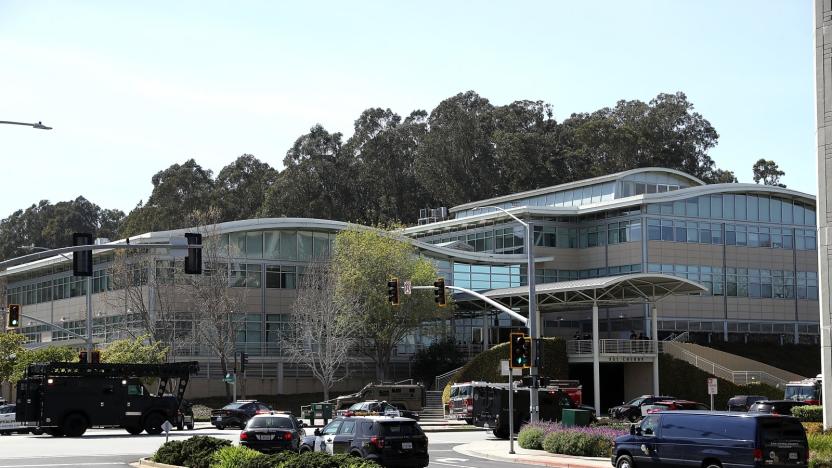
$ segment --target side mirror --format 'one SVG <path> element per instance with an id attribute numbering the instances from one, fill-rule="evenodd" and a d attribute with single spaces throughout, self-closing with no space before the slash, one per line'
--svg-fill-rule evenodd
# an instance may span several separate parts
<path id="1" fill-rule="evenodd" d="M 304 428 L 309 426 L 306 423 L 302 422 L 301 422 L 299 426 L 300 428 Z"/>
<path id="2" fill-rule="evenodd" d="M 316 436 L 320 436 L 321 434 L 321 433 L 320 429 L 316 428 L 314 431 L 314 435 Z"/>

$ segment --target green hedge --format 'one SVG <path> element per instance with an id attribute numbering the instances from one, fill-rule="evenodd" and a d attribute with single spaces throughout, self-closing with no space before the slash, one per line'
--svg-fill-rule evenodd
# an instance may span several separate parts
<path id="1" fill-rule="evenodd" d="M 612 441 L 605 437 L 598 435 L 594 435 L 571 431 L 550 432 L 544 439 L 542 445 L 544 450 L 551 453 L 579 456 L 596 457 L 607 457 L 611 456 L 613 445 Z"/>
<path id="2" fill-rule="evenodd" d="M 812 422 L 816 423 L 823 422 L 823 410 L 822 406 L 812 406 L 809 405 L 805 406 L 797 406 L 792 408 L 791 411 L 792 415 L 804 422 Z"/>
<path id="3" fill-rule="evenodd" d="M 231 441 L 205 436 L 195 436 L 183 441 L 175 441 L 167 442 L 161 446 L 153 456 L 153 461 L 161 463 L 184 466 L 192 468 L 209 468 L 211 464 L 213 454 L 221 448 L 231 446 Z"/>
<path id="4" fill-rule="evenodd" d="M 477 355 L 453 376 L 443 391 L 442 399 L 444 404 L 449 400 L 451 384 L 458 382 L 463 382 L 475 380 L 493 382 L 502 382 L 508 378 L 500 375 L 500 361 L 509 359 L 509 343 L 503 343 Z M 566 349 L 566 342 L 560 338 L 544 338 L 543 366 L 540 375 L 561 380 L 569 378 L 568 363 Z"/>
<path id="5" fill-rule="evenodd" d="M 711 375 L 684 361 L 676 359 L 666 354 L 660 354 L 660 391 L 662 395 L 671 395 L 681 399 L 696 401 L 708 404 L 710 400 L 707 390 L 707 380 Z M 763 395 L 770 399 L 783 399 L 783 390 L 762 384 L 743 386 L 736 385 L 726 380 L 718 379 L 718 394 L 714 396 L 715 410 L 727 410 L 727 400 L 736 395 Z"/>
<path id="6" fill-rule="evenodd" d="M 544 447 L 542 445 L 546 434 L 541 428 L 525 428 L 520 431 L 517 438 L 520 448 L 540 450 Z"/>
<path id="7" fill-rule="evenodd" d="M 261 452 L 242 446 L 226 446 L 228 447 L 223 447 L 213 453 L 212 457 L 211 468 L 236 468 L 248 461 L 262 456 Z"/>
<path id="8" fill-rule="evenodd" d="M 284 452 L 274 455 L 263 455 L 239 464 L 234 468 L 382 468 L 374 462 L 351 456 L 345 454 L 335 455 L 331 455 L 319 452 L 309 452 L 301 454 L 293 452 Z"/>

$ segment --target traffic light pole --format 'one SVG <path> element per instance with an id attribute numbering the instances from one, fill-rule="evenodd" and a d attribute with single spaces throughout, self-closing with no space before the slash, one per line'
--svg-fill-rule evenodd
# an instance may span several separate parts
<path id="1" fill-rule="evenodd" d="M 59 330 L 75 337 L 83 340 L 88 341 L 86 337 L 54 324 L 20 313 L 20 317 L 45 325 L 49 326 L 55 329 Z"/>

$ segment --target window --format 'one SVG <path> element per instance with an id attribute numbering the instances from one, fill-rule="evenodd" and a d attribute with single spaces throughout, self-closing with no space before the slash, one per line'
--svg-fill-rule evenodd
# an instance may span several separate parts
<path id="1" fill-rule="evenodd" d="M 734 195 L 723 195 L 722 198 L 723 198 L 722 202 L 723 208 L 723 215 L 724 219 L 728 219 L 730 220 L 734 219 L 735 207 Z"/>
<path id="2" fill-rule="evenodd" d="M 321 433 L 324 435 L 336 435 L 342 423 L 342 420 L 335 420 L 329 424 L 323 429 Z"/>
<path id="3" fill-rule="evenodd" d="M 258 259 L 263 257 L 263 232 L 246 232 L 246 257 L 249 258 L 258 258 Z"/>
<path id="4" fill-rule="evenodd" d="M 711 218 L 710 207 L 711 209 L 710 202 L 710 197 L 706 196 L 698 197 L 699 211 L 699 216 L 702 218 Z"/>
<path id="5" fill-rule="evenodd" d="M 717 219 L 721 219 L 723 217 L 722 200 L 722 195 L 710 195 L 710 208 L 711 218 Z"/>
<path id="6" fill-rule="evenodd" d="M 128 393 L 127 391 L 128 396 L 140 396 L 144 395 L 144 388 L 142 385 L 138 384 L 129 384 L 128 387 Z"/>
<path id="7" fill-rule="evenodd" d="M 275 259 L 279 258 L 280 252 L 280 231 L 268 231 L 264 233 L 264 248 L 263 257 L 269 259 Z"/>
<path id="8" fill-rule="evenodd" d="M 747 203 L 747 219 L 751 221 L 759 221 L 759 206 L 758 197 L 753 195 L 746 195 Z"/>
<path id="9" fill-rule="evenodd" d="M 296 266 L 266 265 L 266 287 L 274 289 L 296 289 Z"/>
<path id="10" fill-rule="evenodd" d="M 770 202 L 770 221 L 774 223 L 780 223 L 782 219 L 782 204 L 781 200 L 776 198 L 772 198 Z"/>
<path id="11" fill-rule="evenodd" d="M 661 222 L 661 234 L 662 240 L 667 241 L 673 241 L 674 239 L 673 225 L 673 221 L 664 219 Z"/>
<path id="12" fill-rule="evenodd" d="M 340 430 L 340 434 L 349 435 L 354 434 L 355 430 L 355 426 L 356 422 L 353 420 L 345 420 L 341 426 Z"/>
<path id="13" fill-rule="evenodd" d="M 734 195 L 735 207 L 735 218 L 738 220 L 747 220 L 747 203 L 745 195 Z"/>
<path id="14" fill-rule="evenodd" d="M 698 217 L 699 210 L 698 209 L 698 198 L 690 198 L 686 200 L 686 217 Z"/>

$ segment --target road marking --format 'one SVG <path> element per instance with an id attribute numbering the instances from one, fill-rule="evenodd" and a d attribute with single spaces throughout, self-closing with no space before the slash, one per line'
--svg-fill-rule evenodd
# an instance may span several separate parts
<path id="1" fill-rule="evenodd" d="M 450 458 L 439 458 L 436 460 L 437 462 L 448 463 L 459 463 L 466 462 L 470 459 L 464 458 L 452 458 L 448 457 Z"/>
<path id="2" fill-rule="evenodd" d="M 461 465 L 448 463 L 444 463 L 437 461 L 432 461 L 431 464 L 436 464 L 444 466 L 448 466 L 456 468 L 477 468 L 471 466 Z M 4 468 L 2 467 L 0 467 L 0 468 Z"/>
<path id="3" fill-rule="evenodd" d="M 34 467 L 49 467 L 72 466 L 79 466 L 79 463 L 62 463 L 60 464 L 42 464 L 20 465 L 0 465 L 0 468 L 11 468 Z M 122 462 L 96 462 L 92 463 L 86 462 L 82 464 L 85 466 L 101 465 L 110 466 L 117 465 L 124 466 L 129 466 L 129 464 Z"/>

